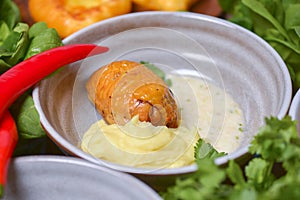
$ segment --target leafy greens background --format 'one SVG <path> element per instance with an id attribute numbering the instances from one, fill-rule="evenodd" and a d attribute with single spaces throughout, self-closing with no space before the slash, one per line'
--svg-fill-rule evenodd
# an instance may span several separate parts
<path id="1" fill-rule="evenodd" d="M 219 0 L 219 2 L 225 12 L 229 13 L 229 20 L 234 23 L 238 24 L 250 30 L 258 35 L 270 44 L 279 54 L 285 62 L 289 70 L 293 83 L 294 89 L 297 90 L 300 86 L 300 0 Z"/>
<path id="2" fill-rule="evenodd" d="M 0 74 L 1 74 L 13 67 L 20 62 L 43 51 L 62 45 L 61 39 L 54 28 L 48 28 L 46 24 L 42 22 L 36 23 L 29 27 L 29 25 L 21 22 L 20 11 L 14 2 L 10 0 L 0 0 Z M 16 122 L 19 134 L 19 140 L 18 144 L 24 144 L 26 146 L 26 144 L 32 142 L 27 139 L 37 139 L 45 137 L 46 135 L 40 123 L 39 116 L 35 108 L 31 94 L 31 90 L 29 90 L 19 98 L 10 108 L 10 110 Z M 30 76 L 30 74 L 24 74 L 24 76 Z M 26 151 L 23 148 L 23 155 Z M 22 151 L 18 152 L 22 154 Z M 17 146 L 17 152 L 18 150 L 18 145 Z"/>

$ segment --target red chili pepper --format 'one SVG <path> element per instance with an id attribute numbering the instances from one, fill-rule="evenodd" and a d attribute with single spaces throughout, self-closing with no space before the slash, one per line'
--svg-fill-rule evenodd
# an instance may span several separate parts
<path id="1" fill-rule="evenodd" d="M 102 53 L 108 51 L 108 47 L 103 47 L 97 46 L 93 44 L 77 44 L 75 45 L 70 45 L 59 47 L 54 48 L 34 56 L 18 64 L 7 71 L 0 76 L 0 116 L 22 93 L 47 76 L 59 68 L 65 65 L 82 59 L 86 57 Z"/>
<path id="2" fill-rule="evenodd" d="M 36 55 L 18 64 L 4 73 L 0 77 L 0 149 L 0 197 L 5 183 L 6 173 L 7 167 L 17 141 L 17 131 L 14 120 L 9 113 L 8 109 L 13 102 L 24 92 L 38 82 L 59 68 L 63 66 L 90 56 L 100 54 L 108 51 L 108 47 L 103 47 L 92 44 L 78 44 L 74 45 L 68 45 L 51 49 Z"/>
<path id="3" fill-rule="evenodd" d="M 6 181 L 7 172 L 10 159 L 10 158 L 17 143 L 18 137 L 18 135 L 16 125 L 13 118 L 8 111 L 9 110 L 6 110 L 3 115 L 0 119 L 0 153 L 1 151 L 0 158 L 0 196 L 1 198 L 4 189 L 3 186 L 5 185 Z"/>

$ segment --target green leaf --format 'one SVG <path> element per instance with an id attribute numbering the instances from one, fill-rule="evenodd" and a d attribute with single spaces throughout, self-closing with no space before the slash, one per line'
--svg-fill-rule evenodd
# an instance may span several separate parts
<path id="1" fill-rule="evenodd" d="M 40 123 L 40 119 L 37 111 L 35 108 L 33 100 L 30 94 L 26 93 L 27 94 L 22 95 L 10 108 L 14 117 L 15 118 L 19 134 L 21 137 L 29 139 L 30 138 L 35 138 L 44 137 L 46 134 Z"/>
<path id="2" fill-rule="evenodd" d="M 287 146 L 286 150 L 282 155 L 282 159 L 281 157 L 283 167 L 288 171 L 291 173 L 293 173 L 298 170 L 298 169 L 300 166 L 300 147 L 299 142 L 300 144 L 300 140 L 298 137 L 297 139 L 293 139 L 290 141 L 290 145 Z"/>
<path id="3" fill-rule="evenodd" d="M 32 56 L 45 51 L 46 50 L 50 49 L 55 47 L 62 46 L 62 42 L 56 30 L 51 28 L 43 29 L 45 28 L 43 23 L 39 23 L 30 30 L 30 36 L 32 37 L 31 42 L 26 55 L 25 58 L 26 59 Z"/>
<path id="4" fill-rule="evenodd" d="M 205 142 L 204 140 L 200 139 L 199 139 L 196 144 L 194 150 L 195 148 L 194 152 L 195 152 L 194 156 L 197 163 L 200 160 L 207 158 L 214 159 L 218 157 L 220 157 L 226 155 L 224 152 L 218 152 L 213 148 L 211 144 Z"/>
<path id="5" fill-rule="evenodd" d="M 300 189 L 299 191 L 300 183 L 300 174 L 299 167 L 297 173 L 292 173 L 294 174 L 288 173 L 284 176 L 281 177 L 274 181 L 273 185 L 267 190 L 266 190 L 265 194 L 263 198 L 266 199 L 266 198 L 269 199 L 300 199 Z"/>
<path id="6" fill-rule="evenodd" d="M 0 47 L 0 57 L 5 59 L 6 57 L 8 58 L 13 55 L 16 49 L 16 47 L 20 37 L 20 33 L 14 32 L 10 32 L 10 33 L 3 42 L 1 46 Z"/>
<path id="7" fill-rule="evenodd" d="M 290 4 L 287 6 L 285 18 L 285 22 L 284 24 L 286 29 L 293 29 L 298 26 L 300 26 L 300 4 Z"/>
<path id="8" fill-rule="evenodd" d="M 217 199 L 226 197 L 231 190 L 231 188 L 221 184 L 225 179 L 226 175 L 225 171 L 217 166 L 212 159 L 206 158 L 198 162 L 198 169 L 195 173 L 176 179 L 176 185 L 168 188 L 167 192 L 163 193 L 162 196 L 166 199 L 174 200 L 178 199 L 183 200 L 213 199 Z"/>
<path id="9" fill-rule="evenodd" d="M 27 24 L 23 23 L 18 23 L 16 27 L 14 28 L 13 32 L 18 33 L 18 36 L 17 41 L 14 45 L 14 51 L 13 53 L 7 60 L 8 63 L 13 66 L 23 60 L 24 57 L 27 51 L 28 46 L 29 44 L 29 40 L 28 35 L 29 27 Z"/>
<path id="10" fill-rule="evenodd" d="M 230 159 L 228 168 L 226 169 L 227 175 L 230 179 L 232 183 L 239 187 L 244 187 L 244 186 L 246 183 L 241 167 L 233 160 L 231 160 Z"/>
<path id="11" fill-rule="evenodd" d="M 268 188 L 272 183 L 274 180 L 274 175 L 270 172 L 272 172 L 273 163 L 260 158 L 253 158 L 246 167 L 245 169 L 245 173 L 249 183 L 258 191 L 263 191 Z"/>
<path id="12" fill-rule="evenodd" d="M 221 9 L 227 13 L 233 13 L 234 11 L 235 6 L 233 5 L 238 5 L 240 1 L 241 0 L 218 0 L 219 5 L 223 8 Z"/>
<path id="13" fill-rule="evenodd" d="M 23 60 L 24 57 L 26 53 L 29 42 L 28 36 L 28 32 L 29 28 L 27 24 L 21 23 L 19 23 L 9 35 L 5 39 L 0 47 L 0 58 L 4 61 L 5 61 L 6 65 L 12 66 Z"/>
<path id="14" fill-rule="evenodd" d="M 297 72 L 296 70 L 295 75 L 293 80 L 294 86 L 295 90 L 296 89 L 300 87 L 300 71 Z M 294 69 L 294 68 L 292 65 L 293 69 Z"/>
<path id="15" fill-rule="evenodd" d="M 197 163 L 198 165 L 198 169 L 197 173 L 199 177 L 200 181 L 200 183 L 204 185 L 206 187 L 210 187 L 214 188 L 215 187 L 217 188 L 224 180 L 226 176 L 226 172 L 218 167 L 214 162 L 214 159 L 206 158 L 201 160 Z"/>
<path id="16" fill-rule="evenodd" d="M 275 33 L 274 35 L 269 34 L 269 35 L 264 38 L 266 40 L 279 52 L 281 52 L 281 56 L 286 60 L 289 59 L 289 56 L 283 56 L 285 55 L 283 50 L 284 49 L 289 53 L 288 54 L 288 55 L 292 55 L 290 54 L 294 52 L 297 54 L 294 56 L 300 56 L 300 49 L 298 48 L 293 44 L 280 38 L 280 36 L 276 37 Z M 277 45 L 279 45 L 284 48 L 280 50 Z"/>
<path id="17" fill-rule="evenodd" d="M 235 8 L 228 11 L 232 12 L 229 18 L 231 22 L 238 24 L 252 31 L 261 37 L 273 47 L 285 61 L 292 78 L 294 89 L 300 88 L 300 22 L 300 0 L 243 0 L 237 1 L 223 0 L 219 0 L 221 6 L 224 6 L 226 12 L 229 7 Z M 230 6 L 228 2 L 232 3 Z"/>
<path id="18" fill-rule="evenodd" d="M 245 187 L 243 188 L 238 190 L 234 190 L 227 199 L 234 200 L 256 200 L 260 199 L 258 197 L 257 191 L 253 188 L 249 187 Z"/>
<path id="19" fill-rule="evenodd" d="M 229 19 L 228 20 L 241 26 L 245 27 L 247 29 L 252 30 L 253 26 L 253 22 L 251 18 L 247 16 L 249 16 L 250 15 L 249 10 L 246 6 L 241 3 L 241 1 L 234 6 L 234 11 L 231 18 Z"/>
<path id="20" fill-rule="evenodd" d="M 260 129 L 258 133 L 254 138 L 249 148 L 249 151 L 254 154 L 256 153 L 261 155 L 263 159 L 274 162 L 278 162 L 282 161 L 282 156 L 286 150 L 292 138 L 298 138 L 297 128 L 296 126 L 296 122 L 291 120 L 291 119 L 288 115 L 281 120 L 274 117 L 266 118 L 266 125 Z"/>
<path id="21" fill-rule="evenodd" d="M 11 66 L 4 61 L 5 60 L 0 59 L 0 74 L 1 74 L 8 70 Z"/>
<path id="22" fill-rule="evenodd" d="M 242 3 L 245 5 L 255 13 L 259 15 L 265 19 L 273 25 L 288 41 L 289 39 L 288 35 L 286 31 L 274 16 L 267 10 L 265 6 L 261 1 L 255 0 L 242 0 Z"/>
<path id="23" fill-rule="evenodd" d="M 46 23 L 44 22 L 38 22 L 34 24 L 30 27 L 29 34 L 29 38 L 31 39 L 38 36 L 38 35 L 43 34 L 44 31 L 48 29 L 48 27 Z"/>
<path id="24" fill-rule="evenodd" d="M 296 26 L 296 27 L 294 27 L 295 32 L 299 39 L 300 38 L 300 26 Z M 299 43 L 297 44 L 300 45 Z M 300 42 L 298 41 L 298 42 Z"/>
<path id="25" fill-rule="evenodd" d="M 8 25 L 4 22 L 3 21 L 1 22 L 0 20 L 0 46 L 2 45 L 4 40 L 9 36 L 10 32 Z"/>
<path id="26" fill-rule="evenodd" d="M 223 199 L 237 200 L 244 199 L 249 200 L 266 199 L 270 200 L 285 199 L 300 199 L 300 139 L 297 132 L 296 123 L 288 116 L 281 119 L 275 117 L 265 118 L 266 125 L 261 128 L 253 140 L 250 147 L 250 151 L 254 157 L 244 167 L 239 165 L 234 161 L 229 161 L 229 164 L 221 167 L 214 164 L 214 159 L 207 157 L 203 159 L 198 159 L 197 164 L 198 168 L 196 172 L 188 175 L 182 178 L 177 179 L 176 184 L 168 189 L 167 192 L 162 194 L 165 199 L 176 200 L 204 199 L 207 200 L 219 200 Z M 275 166 L 283 166 L 285 171 L 276 174 Z M 276 165 L 272 165 L 276 162 Z"/>
<path id="27" fill-rule="evenodd" d="M 166 77 L 165 72 L 153 64 L 150 63 L 145 61 L 141 61 L 140 63 L 147 67 L 149 69 L 158 76 L 170 87 L 172 84 L 171 80 L 170 79 L 166 79 Z"/>
<path id="28" fill-rule="evenodd" d="M 299 49 L 298 53 L 299 55 L 300 43 L 300 11 L 299 13 L 300 7 L 300 3 L 298 4 L 289 4 L 286 9 L 286 15 L 284 25 L 287 30 L 293 44 L 293 46 L 297 47 L 298 51 Z"/>
<path id="29" fill-rule="evenodd" d="M 12 30 L 19 21 L 20 23 L 21 17 L 19 9 L 15 3 L 11 0 L 1 0 L 0 3 L 0 21 L 4 21 L 6 23 L 10 30 Z"/>
<path id="30" fill-rule="evenodd" d="M 2 184 L 0 184 L 0 198 L 2 198 L 4 194 L 4 188 Z"/>

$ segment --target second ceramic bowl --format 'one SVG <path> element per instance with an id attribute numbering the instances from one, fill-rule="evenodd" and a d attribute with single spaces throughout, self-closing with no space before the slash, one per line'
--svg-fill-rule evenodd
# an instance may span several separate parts
<path id="1" fill-rule="evenodd" d="M 5 188 L 3 200 L 37 200 L 41 199 L 46 200 L 57 200 L 61 199 L 66 200 L 80 200 L 85 199 L 89 200 L 106 199 L 147 199 L 151 200 L 155 199 L 160 200 L 160 196 L 144 183 L 129 175 L 111 170 L 91 163 L 78 158 L 75 158 L 63 156 L 26 156 L 14 158 L 11 163 L 8 174 L 8 180 Z"/>

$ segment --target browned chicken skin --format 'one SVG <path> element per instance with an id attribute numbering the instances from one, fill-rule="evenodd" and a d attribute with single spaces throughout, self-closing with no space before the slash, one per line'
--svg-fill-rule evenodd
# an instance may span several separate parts
<path id="1" fill-rule="evenodd" d="M 102 67 L 93 74 L 88 81 L 86 86 L 89 98 L 95 105 L 98 111 L 109 124 L 118 123 L 116 124 L 123 125 L 126 123 L 134 116 L 139 115 L 139 120 L 150 122 L 155 126 L 162 125 L 172 128 L 178 127 L 178 111 L 176 102 L 171 92 L 166 84 L 159 77 L 146 67 L 139 63 L 125 60 L 123 61 L 117 61 Z"/>

